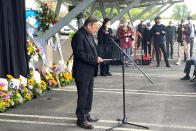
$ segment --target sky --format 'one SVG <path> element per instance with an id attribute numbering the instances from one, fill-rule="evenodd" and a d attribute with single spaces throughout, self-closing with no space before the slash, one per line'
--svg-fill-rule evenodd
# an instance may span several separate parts
<path id="1" fill-rule="evenodd" d="M 181 4 L 184 4 L 185 3 L 189 9 L 190 11 L 191 9 L 191 14 L 192 14 L 196 13 L 196 0 L 183 0 L 185 1 Z M 166 12 L 161 15 L 163 17 L 169 17 L 167 16 L 172 14 L 171 11 L 172 13 L 175 5 L 173 5 L 173 6 L 166 11 Z M 181 3 L 176 3 L 179 4 Z"/>

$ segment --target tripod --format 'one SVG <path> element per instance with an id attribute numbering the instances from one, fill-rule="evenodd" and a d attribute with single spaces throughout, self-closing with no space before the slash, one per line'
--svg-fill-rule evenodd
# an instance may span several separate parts
<path id="1" fill-rule="evenodd" d="M 125 98 L 125 80 L 124 67 L 124 65 L 125 67 L 124 62 L 121 61 L 122 65 L 122 70 L 123 86 L 123 117 L 122 121 L 121 119 L 116 120 L 119 121 L 120 121 L 122 122 L 108 129 L 105 130 L 108 131 L 109 131 L 115 128 L 120 127 L 121 127 L 126 124 L 135 126 L 146 129 L 149 129 L 149 127 L 144 126 L 131 123 L 127 121 L 126 114 Z M 113 39 L 113 36 L 108 35 L 111 40 L 119 49 L 123 54 L 124 56 L 129 58 L 133 63 L 146 77 L 153 85 L 153 81 L 144 73 L 132 59 L 132 58 L 129 57 L 119 46 Z"/>

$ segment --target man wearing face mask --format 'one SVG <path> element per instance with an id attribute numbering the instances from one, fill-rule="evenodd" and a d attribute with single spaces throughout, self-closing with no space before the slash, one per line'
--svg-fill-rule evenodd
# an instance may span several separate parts
<path id="1" fill-rule="evenodd" d="M 191 29 L 190 40 L 190 57 L 192 57 L 193 53 L 194 43 L 194 39 L 196 32 L 195 28 L 195 24 L 192 23 L 192 17 L 188 17 L 188 24 L 189 22 L 188 26 L 189 25 Z"/>
<path id="2" fill-rule="evenodd" d="M 176 65 L 180 65 L 181 63 L 182 56 L 184 53 L 185 51 L 186 57 L 186 61 L 189 60 L 190 60 L 190 38 L 191 30 L 190 26 L 183 24 L 186 22 L 184 21 L 186 20 L 182 19 L 177 31 L 178 37 L 177 42 L 178 40 L 179 45 L 178 43 L 178 56 Z"/>
<path id="3" fill-rule="evenodd" d="M 144 30 L 143 37 L 144 51 L 145 55 L 147 56 L 148 53 L 151 57 L 151 51 L 152 37 L 151 25 L 149 21 L 146 25 L 146 28 Z"/>
<path id="4" fill-rule="evenodd" d="M 165 64 L 166 62 L 166 67 L 170 67 L 170 65 L 167 57 L 164 41 L 164 37 L 166 33 L 166 27 L 162 24 L 161 23 L 161 17 L 156 17 L 155 19 L 155 23 L 156 23 L 152 28 L 152 33 L 154 40 L 154 44 L 156 52 L 156 55 L 157 67 L 161 66 L 160 65 L 159 51 L 159 47 L 162 51 L 164 56 Z"/>
<path id="5" fill-rule="evenodd" d="M 173 21 L 169 21 L 169 24 L 166 28 L 166 41 L 167 53 L 168 59 L 169 57 L 169 48 L 171 45 L 171 51 L 170 54 L 172 60 L 173 58 L 173 47 L 176 35 L 176 28 L 173 24 Z"/>
<path id="6" fill-rule="evenodd" d="M 142 50 L 143 48 L 143 44 L 142 46 L 141 43 L 142 44 L 143 33 L 145 28 L 144 21 L 142 20 L 141 19 L 140 23 L 137 28 L 138 34 L 138 38 L 137 45 L 138 49 L 140 46 L 141 44 Z"/>

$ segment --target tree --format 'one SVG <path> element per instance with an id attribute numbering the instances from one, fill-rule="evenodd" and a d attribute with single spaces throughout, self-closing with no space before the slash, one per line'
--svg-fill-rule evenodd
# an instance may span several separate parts
<path id="1" fill-rule="evenodd" d="M 131 18 L 133 18 L 142 12 L 145 8 L 144 7 L 142 8 L 134 8 L 129 11 L 129 12 L 131 16 Z M 157 7 L 153 7 L 153 8 L 144 14 L 140 19 L 143 19 L 147 17 L 148 16 L 157 9 Z M 102 14 L 99 8 L 96 8 L 93 13 L 95 16 L 101 19 L 102 19 Z M 111 18 L 115 17 L 118 13 L 117 9 L 115 8 L 114 8 L 112 13 Z M 110 8 L 106 8 L 105 11 L 107 17 L 109 16 L 111 8 L 110 10 Z M 127 13 L 123 15 L 123 18 L 128 19 L 129 19 L 128 13 Z M 88 15 L 85 11 L 84 14 L 85 18 L 89 17 L 89 13 Z M 90 7 L 85 10 L 88 10 L 90 13 Z M 121 9 L 120 11 L 122 11 Z"/>
<path id="2" fill-rule="evenodd" d="M 186 4 L 180 5 L 181 4 L 177 4 L 177 6 L 176 4 L 173 10 L 173 13 L 172 18 L 176 20 L 181 20 L 179 19 L 185 18 L 185 19 L 189 17 L 191 13 L 191 12 L 188 8 Z"/>
<path id="3" fill-rule="evenodd" d="M 195 20 L 196 20 L 196 13 L 192 15 L 192 19 Z"/>

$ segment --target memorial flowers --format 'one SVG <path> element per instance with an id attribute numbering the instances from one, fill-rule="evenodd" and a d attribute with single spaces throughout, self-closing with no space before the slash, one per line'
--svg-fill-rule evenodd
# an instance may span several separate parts
<path id="1" fill-rule="evenodd" d="M 38 30 L 41 30 L 44 34 L 49 28 L 50 24 L 54 25 L 55 24 L 57 23 L 56 14 L 52 11 L 51 11 L 46 3 L 42 3 L 40 7 L 39 11 L 34 11 L 36 15 L 36 19 L 37 19 L 39 23 L 38 28 Z"/>
<path id="2" fill-rule="evenodd" d="M 28 41 L 27 42 L 27 48 L 28 60 L 30 61 L 32 59 L 39 59 L 37 58 L 41 57 L 39 52 L 40 52 L 36 45 L 35 44 Z"/>

